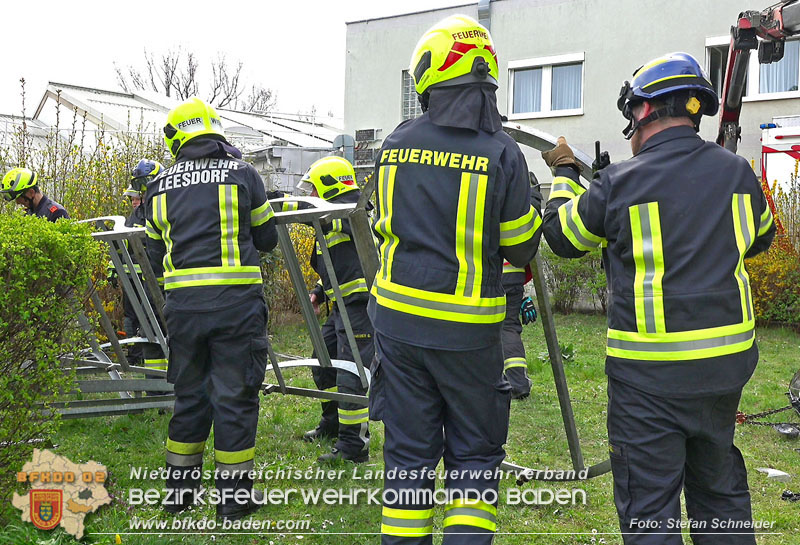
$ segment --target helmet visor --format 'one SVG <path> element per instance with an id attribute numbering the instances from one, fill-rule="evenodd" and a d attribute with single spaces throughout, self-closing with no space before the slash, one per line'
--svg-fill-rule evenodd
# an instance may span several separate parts
<path id="1" fill-rule="evenodd" d="M 307 178 L 303 178 L 298 183 L 296 187 L 303 195 L 309 195 L 313 192 L 314 186 Z"/>
<path id="2" fill-rule="evenodd" d="M 10 202 L 15 200 L 16 196 L 14 191 L 9 189 L 10 190 L 4 190 L 0 191 L 2 194 L 4 200 Z"/>

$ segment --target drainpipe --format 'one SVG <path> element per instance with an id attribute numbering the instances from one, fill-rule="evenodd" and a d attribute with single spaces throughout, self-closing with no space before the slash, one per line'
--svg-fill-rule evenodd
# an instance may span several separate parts
<path id="1" fill-rule="evenodd" d="M 479 23 L 484 26 L 487 30 L 491 30 L 491 19 L 490 8 L 491 0 L 478 0 L 478 15 Z"/>

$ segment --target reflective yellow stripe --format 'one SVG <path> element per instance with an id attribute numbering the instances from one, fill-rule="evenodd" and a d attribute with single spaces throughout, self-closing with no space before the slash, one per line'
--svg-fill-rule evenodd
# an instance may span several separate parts
<path id="1" fill-rule="evenodd" d="M 346 410 L 338 407 L 338 415 L 339 423 L 343 425 L 354 425 L 368 422 L 369 418 L 368 407 L 364 407 L 356 410 Z"/>
<path id="2" fill-rule="evenodd" d="M 375 230 L 383 239 L 380 246 L 380 253 L 382 257 L 381 266 L 378 276 L 386 281 L 391 280 L 391 266 L 394 253 L 399 242 L 398 238 L 392 231 L 392 207 L 395 178 L 397 166 L 384 166 L 379 169 L 378 189 L 378 204 L 380 217 L 375 226 Z"/>
<path id="3" fill-rule="evenodd" d="M 225 184 L 219 186 L 219 196 L 218 194 L 220 214 L 221 244 L 221 252 L 222 266 L 235 267 L 241 265 L 238 239 L 239 233 L 238 206 L 238 186 Z"/>
<path id="4" fill-rule="evenodd" d="M 608 329 L 608 355 L 620 358 L 656 361 L 675 360 L 688 360 L 715 357 L 745 351 L 752 346 L 754 338 L 754 321 L 704 329 L 663 333 L 650 333 L 632 332 Z"/>
<path id="5" fill-rule="evenodd" d="M 559 198 L 566 198 L 570 199 L 587 191 L 578 183 L 567 177 L 558 176 L 553 179 L 548 200 Z"/>
<path id="6" fill-rule="evenodd" d="M 744 258 L 746 253 L 752 245 L 754 238 L 754 224 L 751 203 L 751 194 L 734 194 L 732 198 L 732 204 L 733 224 L 737 248 L 739 252 L 739 260 L 734 274 L 739 287 L 743 321 L 748 321 L 752 319 L 753 314 L 749 280 L 749 276 L 744 265 Z"/>
<path id="7" fill-rule="evenodd" d="M 395 283 L 378 278 L 373 287 L 373 294 L 376 298 L 377 303 L 385 307 L 409 314 L 442 320 L 466 323 L 494 323 L 501 322 L 505 316 L 506 296 L 496 297 L 473 297 L 469 298 L 456 295 L 427 291 L 400 285 Z"/>
<path id="8" fill-rule="evenodd" d="M 527 368 L 527 363 L 525 358 L 518 357 L 509 358 L 504 360 L 504 371 L 509 369 L 517 367 Z"/>
<path id="9" fill-rule="evenodd" d="M 773 216 L 771 211 L 768 206 L 763 213 L 760 218 L 760 223 L 758 233 L 759 237 L 764 235 L 769 229 L 773 223 Z"/>
<path id="10" fill-rule="evenodd" d="M 162 263 L 165 273 L 174 270 L 172 259 L 173 242 L 171 238 L 171 225 L 168 220 L 166 194 L 160 194 L 153 197 L 154 219 L 158 228 L 159 228 L 166 247 L 166 252 Z"/>
<path id="11" fill-rule="evenodd" d="M 324 236 L 329 249 L 330 248 L 340 243 L 349 241 L 351 240 L 350 236 L 343 232 L 342 233 L 343 224 L 341 219 L 334 219 L 331 223 L 331 228 Z"/>
<path id="12" fill-rule="evenodd" d="M 504 261 L 503 266 L 503 273 L 508 273 L 525 272 L 525 269 L 523 268 L 516 267 L 507 261 Z"/>
<path id="13" fill-rule="evenodd" d="M 168 438 L 166 444 L 167 450 L 179 454 L 187 454 L 185 455 L 202 453 L 204 451 L 205 441 L 190 443 L 179 442 Z"/>
<path id="14" fill-rule="evenodd" d="M 496 531 L 496 507 L 480 501 L 456 500 L 454 502 L 446 506 L 445 517 L 443 525 L 444 528 L 456 525 L 479 527 L 493 532 Z"/>
<path id="15" fill-rule="evenodd" d="M 227 464 L 237 464 L 250 461 L 254 459 L 255 447 L 239 451 L 229 451 L 215 450 L 215 460 L 220 463 Z"/>
<path id="16" fill-rule="evenodd" d="M 523 243 L 533 237 L 535 233 L 541 226 L 542 220 L 538 212 L 530 205 L 528 212 L 524 215 L 514 220 L 500 223 L 500 246 L 511 246 Z"/>
<path id="17" fill-rule="evenodd" d="M 632 250 L 636 268 L 634 283 L 634 294 L 637 329 L 640 333 L 666 333 L 662 282 L 665 269 L 658 202 L 650 202 L 629 207 L 632 242 Z"/>
<path id="18" fill-rule="evenodd" d="M 681 74 L 679 75 L 669 76 L 655 80 L 643 86 L 642 89 L 645 89 L 654 85 L 661 82 L 676 79 L 693 78 L 697 78 L 698 76 L 691 74 Z"/>
<path id="19" fill-rule="evenodd" d="M 455 293 L 465 297 L 480 296 L 483 264 L 482 250 L 484 214 L 488 176 L 462 172 L 455 230 L 455 251 L 459 264 L 459 268 Z"/>
<path id="20" fill-rule="evenodd" d="M 403 537 L 422 537 L 432 533 L 433 525 L 433 509 L 400 509 L 383 507 L 382 514 L 382 518 L 381 533 L 388 535 Z"/>
<path id="21" fill-rule="evenodd" d="M 368 292 L 367 284 L 364 278 L 362 277 L 340 285 L 340 289 L 344 298 L 355 293 L 362 292 Z M 333 289 L 326 290 L 326 295 L 332 302 L 336 300 Z"/>
<path id="22" fill-rule="evenodd" d="M 589 231 L 585 226 L 578 212 L 578 203 L 583 194 L 581 194 L 568 201 L 559 207 L 558 212 L 562 232 L 575 248 L 582 251 L 589 251 L 606 243 L 605 238 L 599 236 Z"/>
<path id="23" fill-rule="evenodd" d="M 150 368 L 157 369 L 166 370 L 168 365 L 168 360 L 163 358 L 157 359 L 150 359 L 144 358 L 144 366 Z"/>
<path id="24" fill-rule="evenodd" d="M 251 227 L 257 227 L 264 224 L 274 217 L 274 212 L 268 200 L 265 203 L 258 207 L 250 211 L 250 217 Z M 292 203 L 296 205 L 298 203 Z"/>
<path id="25" fill-rule="evenodd" d="M 160 234 L 154 227 L 152 223 L 147 219 L 145 228 L 146 234 L 149 238 L 156 240 L 161 240 L 162 238 Z"/>
<path id="26" fill-rule="evenodd" d="M 295 201 L 285 201 L 281 203 L 282 205 L 282 211 L 284 212 L 293 211 L 297 211 L 299 208 L 299 202 Z"/>
<path id="27" fill-rule="evenodd" d="M 187 287 L 213 285 L 227 285 L 260 284 L 262 280 L 259 266 L 240 266 L 238 267 L 211 267 L 189 268 L 165 272 L 165 290 Z"/>

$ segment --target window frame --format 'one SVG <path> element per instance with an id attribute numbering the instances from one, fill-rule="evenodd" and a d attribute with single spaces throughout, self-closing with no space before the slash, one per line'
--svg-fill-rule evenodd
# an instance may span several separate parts
<path id="1" fill-rule="evenodd" d="M 749 57 L 747 76 L 747 87 L 743 99 L 743 103 L 800 98 L 800 80 L 798 83 L 799 90 L 771 93 L 760 93 L 760 65 L 758 61 L 758 54 L 757 50 L 752 50 Z M 729 45 L 731 39 L 730 34 L 726 36 L 719 36 L 707 37 L 705 40 L 705 68 L 708 72 L 709 64 L 708 48 L 716 46 Z M 720 92 L 720 100 L 723 99 Z"/>
<path id="2" fill-rule="evenodd" d="M 508 66 L 508 97 L 507 108 L 509 120 L 536 119 L 584 115 L 585 85 L 585 52 L 548 56 L 509 61 Z M 552 110 L 552 66 L 581 63 L 581 103 L 579 108 L 557 110 Z M 541 67 L 542 71 L 541 112 L 529 112 L 513 113 L 514 97 L 514 79 L 516 71 Z"/>
<path id="3" fill-rule="evenodd" d="M 406 68 L 401 71 L 401 109 L 400 116 L 402 121 L 413 119 L 420 117 L 423 113 L 417 97 L 414 85 L 414 79 L 409 70 Z M 411 86 L 411 94 L 413 95 L 411 99 L 414 105 L 414 113 L 413 117 L 406 117 L 406 75 L 408 76 Z"/>

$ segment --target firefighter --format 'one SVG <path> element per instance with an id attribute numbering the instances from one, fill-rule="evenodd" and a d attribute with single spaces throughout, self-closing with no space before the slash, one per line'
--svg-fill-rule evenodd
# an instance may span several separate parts
<path id="1" fill-rule="evenodd" d="M 507 304 L 500 282 L 504 257 L 516 267 L 524 267 L 535 255 L 541 232 L 541 219 L 530 198 L 539 192 L 530 186 L 525 158 L 515 141 L 503 131 L 496 103 L 498 65 L 489 31 L 467 15 L 452 15 L 430 28 L 418 42 L 409 64 L 424 115 L 401 124 L 386 139 L 376 159 L 377 215 L 374 227 L 380 242 L 381 265 L 372 288 L 369 307 L 376 333 L 376 359 L 372 384 L 381 383 L 383 411 L 370 417 L 383 419 L 385 427 L 384 459 L 386 472 L 382 527 L 382 544 L 431 544 L 434 506 L 423 496 L 436 485 L 432 472 L 444 455 L 448 500 L 444 521 L 444 544 L 492 542 L 496 526 L 498 467 L 505 455 L 511 388 L 503 376 L 502 325 Z M 478 491 L 479 498 L 465 493 L 468 488 Z M 480 475 L 466 473 L 466 469 L 479 470 Z"/>
<path id="2" fill-rule="evenodd" d="M 366 283 L 352 235 L 349 219 L 335 219 L 324 224 L 322 228 L 356 342 L 362 364 L 368 367 L 374 356 L 373 329 L 367 313 L 368 292 Z M 330 155 L 313 163 L 298 185 L 300 191 L 333 203 L 344 204 L 356 203 L 360 196 L 352 163 L 341 157 Z M 330 453 L 323 454 L 317 461 L 324 462 L 342 459 L 361 464 L 369 460 L 369 415 L 367 406 L 349 402 L 337 402 L 338 438 Z M 323 334 L 331 321 L 336 334 L 336 360 L 355 361 L 320 248 L 317 244 L 311 258 L 311 266 L 321 277 L 324 295 L 332 304 L 332 311 L 323 329 Z M 363 386 L 358 375 L 341 370 L 315 369 L 315 382 L 320 389 L 330 389 L 334 378 L 337 392 L 358 395 L 366 395 L 367 388 Z M 304 437 L 313 440 L 326 434 L 332 435 L 332 417 L 326 419 L 323 411 L 323 421 L 317 429 L 306 433 Z M 282 210 L 305 208 L 308 204 L 285 202 Z M 312 304 L 319 304 L 319 292 L 311 292 Z M 279 192 L 269 192 L 270 199 L 284 196 Z"/>
<path id="3" fill-rule="evenodd" d="M 537 315 L 532 299 L 528 296 L 524 296 L 524 286 L 528 281 L 526 269 L 512 265 L 507 261 L 503 262 L 502 286 L 506 294 L 506 312 L 502 332 L 502 341 L 504 361 L 504 373 L 512 388 L 511 398 L 521 400 L 530 396 L 531 382 L 527 374 L 527 362 L 525 350 L 521 337 L 523 326 L 535 321 Z"/>
<path id="4" fill-rule="evenodd" d="M 18 167 L 7 172 L 3 178 L 1 192 L 6 201 L 14 201 L 25 208 L 27 214 L 45 218 L 52 222 L 62 218 L 69 219 L 69 215 L 63 206 L 51 199 L 41 192 L 38 186 L 38 175 L 31 170 L 23 167 Z"/>
<path id="5" fill-rule="evenodd" d="M 685 495 L 688 518 L 711 529 L 714 519 L 751 522 L 751 507 L 744 461 L 733 441 L 736 412 L 742 389 L 758 363 L 751 292 L 744 260 L 768 249 L 775 232 L 774 220 L 753 170 L 746 160 L 697 136 L 702 115 L 716 115 L 720 101 L 698 62 L 687 53 L 672 53 L 647 63 L 623 86 L 617 105 L 629 123 L 622 133 L 630 140 L 633 157 L 598 171 L 587 190 L 578 184 L 577 162 L 564 140 L 543 156 L 556 175 L 545 213 L 544 232 L 552 251 L 564 257 L 578 257 L 601 246 L 610 295 L 606 368 L 609 395 L 607 422 L 616 505 L 625 544 L 680 544 L 681 490 Z M 710 530 L 719 534 L 697 533 L 692 525 L 692 540 L 698 544 L 755 544 L 752 529 Z"/>
<path id="6" fill-rule="evenodd" d="M 264 300 L 258 251 L 270 251 L 278 242 L 273 212 L 267 200 L 263 183 L 255 168 L 241 160 L 241 152 L 226 141 L 220 118 L 212 107 L 194 96 L 169 112 L 164 130 L 165 142 L 176 162 L 148 184 L 146 230 L 148 237 L 147 251 L 152 267 L 163 271 L 170 353 L 166 380 L 174 384 L 176 400 L 168 432 L 166 460 L 169 474 L 166 485 L 171 503 L 164 508 L 175 513 L 191 505 L 193 490 L 199 488 L 199 471 L 209 430 L 214 423 L 215 479 L 220 501 L 217 505 L 217 515 L 224 519 L 237 519 L 257 509 L 263 494 L 251 487 L 259 403 L 258 394 L 265 375 L 269 349 L 266 331 L 267 310 Z"/>

